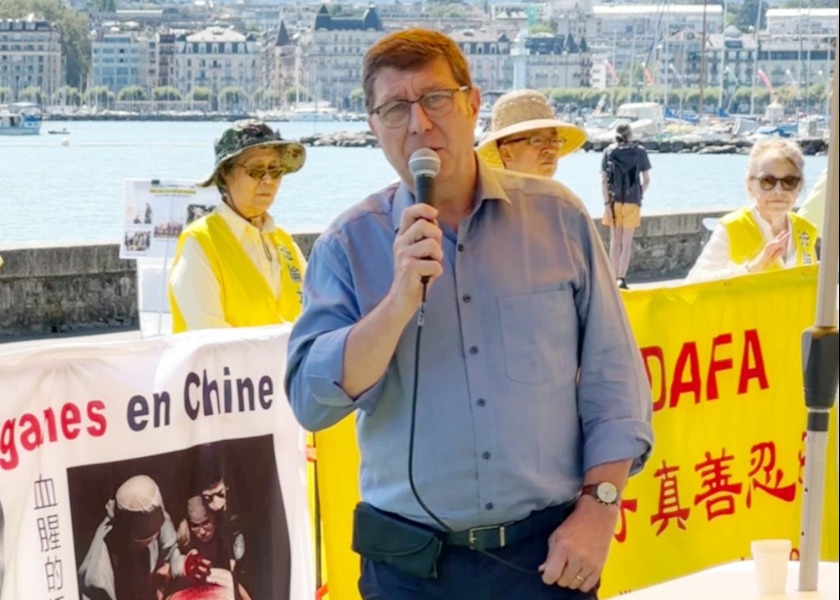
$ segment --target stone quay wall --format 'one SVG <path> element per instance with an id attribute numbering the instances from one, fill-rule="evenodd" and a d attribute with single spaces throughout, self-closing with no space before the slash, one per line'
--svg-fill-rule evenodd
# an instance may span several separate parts
<path id="1" fill-rule="evenodd" d="M 3 263 L 0 267 L 0 342 L 29 337 L 47 338 L 61 334 L 101 333 L 110 330 L 138 328 L 138 306 L 136 261 L 119 259 L 119 245 L 115 244 L 82 244 L 0 248 Z M 709 235 L 703 221 L 721 216 L 723 211 L 702 213 L 680 212 L 643 216 L 641 225 L 634 239 L 634 251 L 628 278 L 630 282 L 683 278 L 696 259 Z M 296 234 L 295 238 L 307 256 L 318 232 Z M 608 242 L 608 231 L 598 222 L 598 228 L 606 246 Z"/>

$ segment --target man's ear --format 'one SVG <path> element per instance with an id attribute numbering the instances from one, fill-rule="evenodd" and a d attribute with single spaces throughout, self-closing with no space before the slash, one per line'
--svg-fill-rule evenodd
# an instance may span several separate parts
<path id="1" fill-rule="evenodd" d="M 480 90 L 475 87 L 470 88 L 469 100 L 469 104 L 472 117 L 473 116 L 477 116 L 479 113 L 479 109 L 481 102 L 481 97 Z"/>

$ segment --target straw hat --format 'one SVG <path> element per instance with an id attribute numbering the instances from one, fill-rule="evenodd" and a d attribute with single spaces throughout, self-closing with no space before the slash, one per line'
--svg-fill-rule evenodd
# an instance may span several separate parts
<path id="1" fill-rule="evenodd" d="M 518 133 L 547 128 L 556 128 L 558 137 L 565 139 L 565 143 L 558 149 L 558 157 L 562 157 L 579 149 L 586 141 L 586 135 L 584 130 L 574 125 L 557 119 L 548 99 L 541 92 L 533 90 L 516 90 L 499 97 L 493 107 L 491 118 L 491 131 L 479 144 L 478 153 L 482 160 L 494 167 L 504 168 L 497 144 L 498 140 Z"/>
<path id="2" fill-rule="evenodd" d="M 306 157 L 305 148 L 299 143 L 295 141 L 282 139 L 279 132 L 275 132 L 261 120 L 253 119 L 247 119 L 234 122 L 214 144 L 216 162 L 211 174 L 197 185 L 205 187 L 219 183 L 219 173 L 223 164 L 238 157 L 246 151 L 255 148 L 276 148 L 279 152 L 282 166 L 286 174 L 297 172 L 303 165 Z"/>

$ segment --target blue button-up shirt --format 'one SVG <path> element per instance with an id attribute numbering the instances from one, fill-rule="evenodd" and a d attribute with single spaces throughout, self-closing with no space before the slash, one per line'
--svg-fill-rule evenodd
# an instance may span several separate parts
<path id="1" fill-rule="evenodd" d="M 414 446 L 414 481 L 423 501 L 455 530 L 522 519 L 532 512 L 576 497 L 585 470 L 606 462 L 633 459 L 632 472 L 640 469 L 652 446 L 650 391 L 637 347 L 600 240 L 582 203 L 567 188 L 552 180 L 490 169 L 480 162 L 473 209 L 455 231 L 444 231 L 444 272 L 429 288 L 419 359 L 419 385 Z M 363 499 L 377 507 L 425 524 L 434 524 L 412 495 L 407 476 L 417 323 L 407 325 L 386 373 L 373 387 L 354 401 L 343 392 L 343 357 L 348 331 L 383 299 L 392 284 L 394 268 L 392 247 L 403 210 L 415 201 L 402 183 L 390 186 L 342 214 L 317 240 L 310 258 L 304 286 L 304 309 L 291 335 L 286 385 L 293 411 L 306 429 L 317 430 L 330 426 L 355 411 L 361 457 L 361 490 Z"/>

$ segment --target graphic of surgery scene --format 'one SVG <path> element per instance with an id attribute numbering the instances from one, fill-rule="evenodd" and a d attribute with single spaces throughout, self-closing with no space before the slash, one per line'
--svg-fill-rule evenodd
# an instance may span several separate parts
<path id="1" fill-rule="evenodd" d="M 68 479 L 78 581 L 81 600 L 247 600 L 280 599 L 289 597 L 291 566 L 290 540 L 274 454 L 272 435 L 218 442 L 194 447 L 182 451 L 68 469 Z"/>

